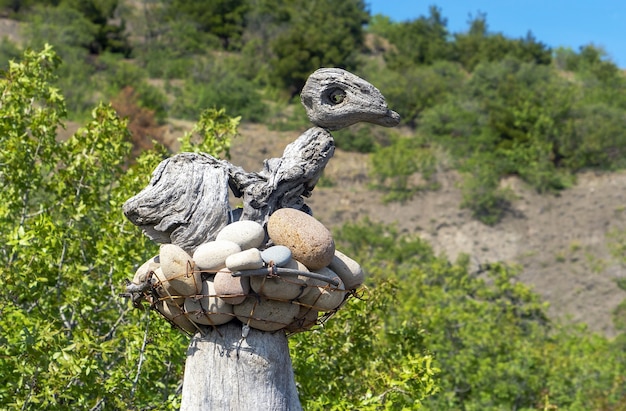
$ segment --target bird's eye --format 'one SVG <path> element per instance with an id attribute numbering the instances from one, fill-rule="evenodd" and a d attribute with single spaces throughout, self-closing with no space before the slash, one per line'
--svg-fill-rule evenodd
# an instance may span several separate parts
<path id="1" fill-rule="evenodd" d="M 346 96 L 346 95 L 345 91 L 339 88 L 335 88 L 329 91 L 328 97 L 331 103 L 331 104 L 336 105 L 341 104 L 344 100 Z"/>

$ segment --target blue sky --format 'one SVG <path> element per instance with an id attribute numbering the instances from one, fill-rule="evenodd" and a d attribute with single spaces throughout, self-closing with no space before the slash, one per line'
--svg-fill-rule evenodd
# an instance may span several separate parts
<path id="1" fill-rule="evenodd" d="M 429 6 L 434 5 L 441 9 L 443 17 L 447 19 L 447 28 L 452 33 L 467 31 L 470 14 L 475 16 L 480 12 L 486 13 L 489 32 L 500 32 L 508 37 L 517 38 L 525 36 L 530 30 L 537 40 L 553 48 L 563 46 L 578 51 L 580 46 L 591 44 L 602 47 L 608 54 L 612 61 L 622 68 L 626 68 L 626 0 L 516 0 L 433 0 L 429 1 L 415 0 L 366 0 L 371 14 L 385 14 L 395 21 L 411 20 L 423 15 L 428 16 Z"/>

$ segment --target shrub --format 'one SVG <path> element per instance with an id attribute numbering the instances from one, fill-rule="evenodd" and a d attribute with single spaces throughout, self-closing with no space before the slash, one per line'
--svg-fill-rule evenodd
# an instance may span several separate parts
<path id="1" fill-rule="evenodd" d="M 402 70 L 393 71 L 371 64 L 367 65 L 363 70 L 363 76 L 378 87 L 385 97 L 389 106 L 400 114 L 403 123 L 413 126 L 417 124 L 419 117 L 424 110 L 444 102 L 452 95 L 456 94 L 464 83 L 466 75 L 457 64 L 443 61 L 427 66 L 412 66 Z"/>
<path id="2" fill-rule="evenodd" d="M 360 123 L 344 129 L 335 131 L 332 133 L 337 147 L 343 150 L 356 152 L 367 153 L 374 152 L 380 146 L 388 146 L 392 139 L 391 135 L 393 132 L 388 129 L 366 123 Z"/>
<path id="3" fill-rule="evenodd" d="M 16 60 L 21 56 L 23 52 L 16 44 L 6 37 L 0 39 L 0 70 L 8 70 L 9 60 Z"/>
<path id="4" fill-rule="evenodd" d="M 61 92 L 51 84 L 60 61 L 49 46 L 40 52 L 26 51 L 23 61 L 12 63 L 6 76 L 0 79 L 0 181 L 4 189 L 0 192 L 0 262 L 3 266 L 0 287 L 0 409 L 178 409 L 177 387 L 182 375 L 182 355 L 188 340 L 160 319 L 151 318 L 150 312 L 131 309 L 118 295 L 137 264 L 157 254 L 158 247 L 124 219 L 120 209 L 126 199 L 144 187 L 155 167 L 165 157 L 163 148 L 145 151 L 129 166 L 130 141 L 126 125 L 108 105 L 101 104 L 92 111 L 90 121 L 66 141 L 58 141 L 55 131 L 63 125 L 66 109 Z M 201 129 L 208 131 L 207 121 Z"/>
<path id="5" fill-rule="evenodd" d="M 404 201 L 410 199 L 416 192 L 426 189 L 434 189 L 438 187 L 435 176 L 439 160 L 436 153 L 436 147 L 428 144 L 417 136 L 409 138 L 396 137 L 395 142 L 387 147 L 377 149 L 372 155 L 371 159 L 372 167 L 371 174 L 374 180 L 372 187 L 386 191 L 384 201 Z M 423 181 L 419 183 L 413 182 L 416 173 L 420 173 Z"/>
<path id="6" fill-rule="evenodd" d="M 626 403 L 626 387 L 623 382 L 626 369 L 626 355 L 623 350 L 623 337 L 612 340 L 591 333 L 583 326 L 562 325 L 548 318 L 545 305 L 537 294 L 516 279 L 520 268 L 499 263 L 485 264 L 470 270 L 469 256 L 461 256 L 455 263 L 442 256 L 436 256 L 428 244 L 415 236 L 401 234 L 393 227 L 385 227 L 368 220 L 345 225 L 334 234 L 338 248 L 364 265 L 372 294 L 387 291 L 377 286 L 391 282 L 398 285 L 391 304 L 386 306 L 385 330 L 400 331 L 401 336 L 418 335 L 434 358 L 433 367 L 440 371 L 436 374 L 437 392 L 423 399 L 422 408 L 432 410 L 464 409 L 469 410 L 536 409 L 563 409 L 574 410 L 621 409 Z M 404 346 L 400 341 L 387 340 L 381 332 L 379 339 L 390 343 L 397 348 L 399 359 L 405 355 Z M 374 361 L 384 357 L 384 351 L 371 350 Z"/>
<path id="7" fill-rule="evenodd" d="M 462 184 L 462 193 L 463 199 L 460 207 L 470 209 L 473 217 L 488 225 L 493 225 L 500 221 L 510 207 L 513 195 L 509 190 L 500 188 L 500 174 L 496 167 L 496 161 L 489 162 L 489 156 L 482 156 L 470 160 L 463 168 L 466 172 Z"/>
<path id="8" fill-rule="evenodd" d="M 239 115 L 247 121 L 261 121 L 266 114 L 267 109 L 260 96 L 256 86 L 251 82 L 240 77 L 233 70 L 233 65 L 228 62 L 206 61 L 199 59 L 191 64 L 189 74 L 182 87 L 174 90 L 176 98 L 171 107 L 171 116 L 188 119 L 197 117 L 202 109 L 219 107 L 224 108 L 229 112 Z"/>

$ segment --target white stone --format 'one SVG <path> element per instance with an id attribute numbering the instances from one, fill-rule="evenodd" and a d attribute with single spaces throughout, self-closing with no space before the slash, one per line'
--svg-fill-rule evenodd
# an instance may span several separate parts
<path id="1" fill-rule="evenodd" d="M 216 272 L 226 267 L 225 262 L 228 256 L 241 252 L 241 247 L 237 244 L 228 240 L 216 240 L 201 244 L 195 251 L 193 255 L 193 259 L 197 267 L 201 271 Z"/>
<path id="2" fill-rule="evenodd" d="M 226 268 L 227 268 L 231 271 L 250 270 L 259 269 L 264 266 L 264 262 L 261 256 L 261 252 L 256 248 L 250 248 L 235 254 L 228 256 L 225 261 Z"/>
<path id="3" fill-rule="evenodd" d="M 216 236 L 216 240 L 226 240 L 231 241 L 239 245 L 242 250 L 253 248 L 258 248 L 262 246 L 265 240 L 265 230 L 260 224 L 254 221 L 244 220 L 234 222 L 224 227 Z"/>

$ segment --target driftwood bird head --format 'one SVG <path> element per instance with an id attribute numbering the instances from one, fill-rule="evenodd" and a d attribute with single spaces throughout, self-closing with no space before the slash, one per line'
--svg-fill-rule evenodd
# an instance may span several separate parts
<path id="1" fill-rule="evenodd" d="M 383 96 L 379 90 L 370 83 L 351 73 L 337 68 L 322 68 L 310 75 L 301 93 L 301 100 L 306 109 L 309 120 L 315 125 L 330 130 L 337 130 L 359 122 L 368 122 L 387 127 L 393 127 L 399 124 L 400 120 L 399 114 L 389 109 Z"/>

